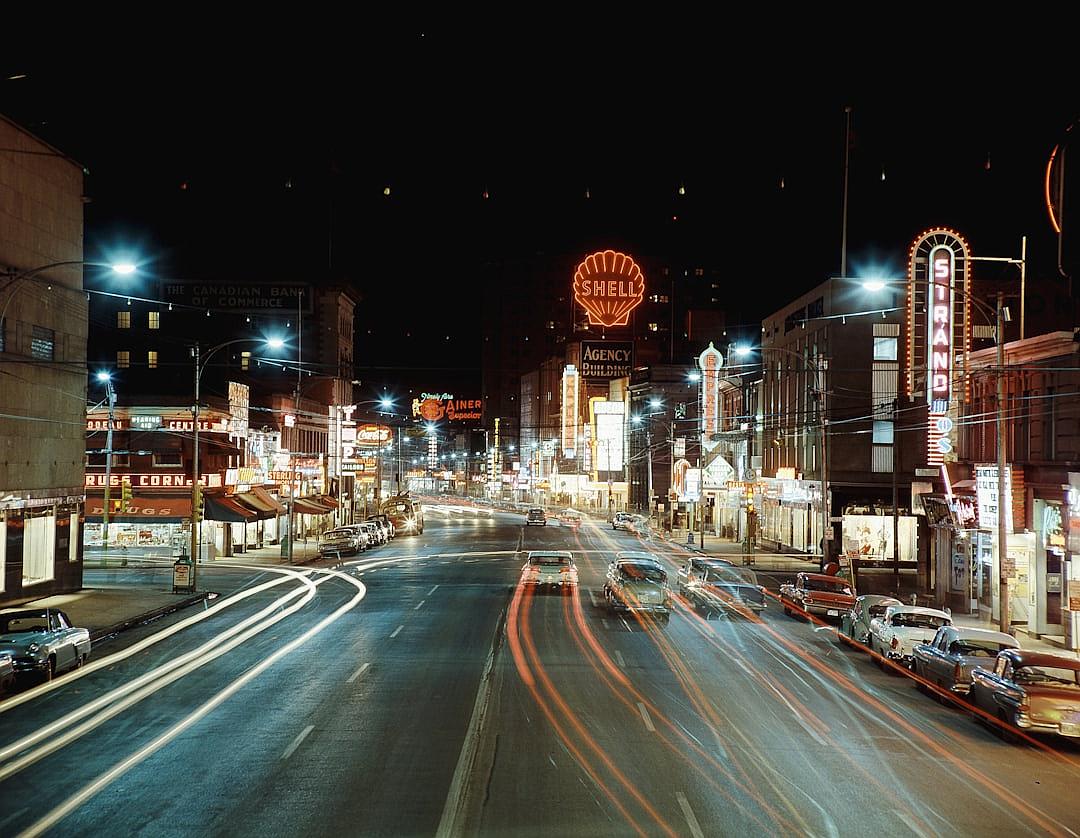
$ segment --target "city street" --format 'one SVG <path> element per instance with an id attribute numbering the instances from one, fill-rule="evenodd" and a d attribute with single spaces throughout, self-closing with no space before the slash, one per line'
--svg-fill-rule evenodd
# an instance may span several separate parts
<path id="1" fill-rule="evenodd" d="M 773 602 L 760 620 L 706 620 L 679 604 L 668 625 L 606 613 L 601 588 L 605 564 L 617 549 L 644 549 L 640 540 L 590 521 L 575 531 L 561 526 L 523 527 L 521 516 L 431 506 L 424 535 L 407 537 L 333 567 L 276 567 L 248 573 L 241 591 L 96 647 L 86 669 L 0 703 L 0 831 L 4 834 L 434 834 L 535 835 L 799 833 L 808 834 L 1075 834 L 1076 810 L 1070 791 L 1080 777 L 1080 747 L 1009 745 L 956 710 L 919 694 L 910 680 L 882 673 L 860 654 L 837 644 L 833 633 L 784 616 Z M 537 595 L 516 589 L 525 550 L 542 547 L 574 550 L 582 582 L 575 596 Z M 663 545 L 672 576 L 683 551 Z"/>

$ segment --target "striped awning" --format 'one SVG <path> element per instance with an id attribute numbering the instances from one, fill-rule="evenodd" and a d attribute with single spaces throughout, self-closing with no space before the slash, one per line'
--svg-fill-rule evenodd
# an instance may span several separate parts
<path id="1" fill-rule="evenodd" d="M 300 514 L 315 515 L 324 515 L 332 512 L 332 507 L 326 505 L 322 503 L 319 496 L 304 497 L 293 499 L 293 509 Z"/>
<path id="2" fill-rule="evenodd" d="M 249 492 L 239 493 L 229 497 L 256 514 L 259 519 L 269 519 L 285 513 L 285 509 L 272 497 L 262 489 L 256 488 Z"/>
<path id="3" fill-rule="evenodd" d="M 257 514 L 232 497 L 217 495 L 204 494 L 204 519 L 223 522 L 244 523 L 258 519 Z"/>

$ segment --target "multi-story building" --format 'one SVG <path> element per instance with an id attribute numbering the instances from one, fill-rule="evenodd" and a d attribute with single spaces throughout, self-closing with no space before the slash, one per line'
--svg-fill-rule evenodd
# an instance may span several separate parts
<path id="1" fill-rule="evenodd" d="M 8 120 L 0 116 L 0 604 L 79 589 L 82 584 L 83 457 L 86 392 L 87 303 L 83 285 L 83 168 L 73 160 Z"/>

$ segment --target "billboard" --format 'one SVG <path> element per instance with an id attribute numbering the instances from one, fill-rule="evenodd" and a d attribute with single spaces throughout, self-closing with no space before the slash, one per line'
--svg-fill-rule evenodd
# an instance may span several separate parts
<path id="1" fill-rule="evenodd" d="M 299 309 L 310 314 L 312 310 L 313 294 L 310 286 L 303 283 L 277 282 L 267 283 L 250 283 L 187 281 L 169 281 L 162 284 L 162 299 L 166 302 L 185 306 L 229 311 L 238 313 L 263 314 L 270 312 L 293 313 Z"/>
<path id="2" fill-rule="evenodd" d="M 591 325 L 610 327 L 627 325 L 630 313 L 643 301 L 645 285 L 644 277 L 640 268 L 630 256 L 611 250 L 605 250 L 587 256 L 578 266 L 574 274 L 573 289 L 576 302 L 586 310 Z"/>
<path id="3" fill-rule="evenodd" d="M 592 437 L 595 454 L 593 458 L 594 470 L 599 474 L 603 472 L 622 472 L 624 467 L 624 422 L 625 404 L 620 401 L 610 401 L 600 398 L 591 398 L 590 409 L 593 427 Z"/>
<path id="4" fill-rule="evenodd" d="M 445 419 L 450 422 L 475 422 L 483 419 L 483 401 L 479 398 L 461 398 L 447 392 L 437 393 L 422 392 L 418 398 L 414 398 L 412 404 L 412 417 L 432 422 Z"/>
<path id="5" fill-rule="evenodd" d="M 580 371 L 583 379 L 593 381 L 606 381 L 629 376 L 633 365 L 633 343 L 629 341 L 583 341 L 581 345 Z"/>

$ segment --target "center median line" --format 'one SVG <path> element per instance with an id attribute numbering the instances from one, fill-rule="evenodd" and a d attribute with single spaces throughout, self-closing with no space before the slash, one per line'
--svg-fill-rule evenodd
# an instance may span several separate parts
<path id="1" fill-rule="evenodd" d="M 315 725 L 308 725 L 303 730 L 292 742 L 281 756 L 281 760 L 287 760 L 292 754 L 313 730 Z"/>

